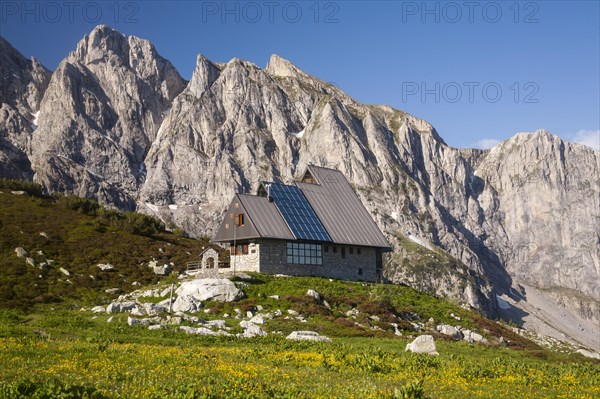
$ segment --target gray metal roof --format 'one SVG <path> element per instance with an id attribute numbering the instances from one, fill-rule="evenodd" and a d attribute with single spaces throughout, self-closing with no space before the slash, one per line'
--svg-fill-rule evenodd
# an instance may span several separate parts
<path id="1" fill-rule="evenodd" d="M 295 238 L 277 208 L 274 202 L 270 201 L 265 197 L 250 195 L 243 195 L 239 194 L 238 197 L 248 216 L 262 238 L 272 238 L 294 240 Z"/>
<path id="2" fill-rule="evenodd" d="M 302 191 L 334 242 L 341 244 L 390 248 L 390 245 L 385 237 L 344 176 L 341 171 L 308 165 L 308 172 L 316 179 L 317 184 L 297 182 L 296 184 Z"/>
<path id="3" fill-rule="evenodd" d="M 309 166 L 307 172 L 316 180 L 316 184 L 296 182 L 296 186 L 301 190 L 312 209 L 334 243 L 339 244 L 376 247 L 390 250 L 390 245 L 367 210 L 342 173 L 336 170 L 313 166 Z M 233 199 L 225 218 L 214 240 L 220 242 L 233 240 L 234 229 L 238 240 L 257 238 L 268 238 L 288 240 L 297 240 L 294 236 L 276 203 L 261 195 L 236 194 Z M 243 212 L 247 221 L 244 226 L 233 228 L 235 216 Z"/>

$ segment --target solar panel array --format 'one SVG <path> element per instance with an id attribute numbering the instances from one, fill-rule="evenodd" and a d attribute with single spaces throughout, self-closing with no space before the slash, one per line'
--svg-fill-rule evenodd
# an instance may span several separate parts
<path id="1" fill-rule="evenodd" d="M 331 242 L 331 239 L 301 190 L 295 186 L 290 186 L 278 183 L 270 183 L 269 194 L 296 238 L 296 239 L 320 241 Z"/>

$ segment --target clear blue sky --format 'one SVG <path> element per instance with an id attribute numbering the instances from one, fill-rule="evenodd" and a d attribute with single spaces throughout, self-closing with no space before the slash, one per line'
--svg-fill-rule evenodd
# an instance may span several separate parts
<path id="1" fill-rule="evenodd" d="M 503 140 L 518 132 L 544 128 L 565 138 L 600 142 L 600 1 L 459 1 L 455 2 L 417 1 L 230 1 L 119 1 L 88 2 L 37 2 L 3 1 L 0 5 L 0 34 L 27 57 L 34 56 L 50 69 L 54 69 L 83 36 L 101 22 L 123 33 L 149 39 L 161 55 L 172 62 L 184 78 L 190 79 L 197 53 L 202 53 L 215 62 L 225 62 L 235 57 L 246 59 L 264 68 L 271 53 L 276 53 L 323 80 L 332 82 L 361 102 L 387 104 L 430 121 L 449 144 L 458 147 L 474 146 L 483 140 Z"/>

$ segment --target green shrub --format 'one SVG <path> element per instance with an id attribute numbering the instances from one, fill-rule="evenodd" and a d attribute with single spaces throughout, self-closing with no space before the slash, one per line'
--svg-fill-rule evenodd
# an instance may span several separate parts
<path id="1" fill-rule="evenodd" d="M 55 398 L 74 399 L 102 399 L 106 397 L 102 395 L 94 388 L 91 388 L 68 384 L 56 379 L 40 382 L 34 382 L 28 379 L 19 382 L 13 383 L 0 382 L 0 399 L 19 399 L 23 398 L 34 399 L 51 399 Z"/>
<path id="2" fill-rule="evenodd" d="M 56 195 L 56 203 L 60 206 L 66 209 L 74 210 L 87 215 L 94 216 L 96 212 L 101 206 L 95 201 L 70 195 L 66 196 L 64 195 Z"/>
<path id="3" fill-rule="evenodd" d="M 18 191 L 24 191 L 33 196 L 39 197 L 43 197 L 43 190 L 42 186 L 38 184 L 31 181 L 2 178 L 0 181 L 0 189 L 8 189 Z"/>
<path id="4" fill-rule="evenodd" d="M 124 218 L 123 229 L 128 232 L 134 234 L 145 236 L 151 236 L 163 230 L 164 230 L 164 225 L 157 219 L 147 215 L 139 213 L 131 212 L 124 212 Z"/>
<path id="5" fill-rule="evenodd" d="M 399 389 L 395 389 L 394 394 L 394 399 L 428 399 L 425 395 L 423 384 L 424 381 L 421 379 L 408 384 L 403 387 Z"/>

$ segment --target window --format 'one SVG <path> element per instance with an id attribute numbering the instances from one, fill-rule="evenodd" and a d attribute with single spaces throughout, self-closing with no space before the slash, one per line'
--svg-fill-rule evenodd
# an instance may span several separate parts
<path id="1" fill-rule="evenodd" d="M 240 226 L 244 226 L 244 215 L 245 214 L 241 213 L 237 215 L 237 225 Z"/>
<path id="2" fill-rule="evenodd" d="M 230 254 L 233 255 L 247 255 L 248 253 L 248 244 L 238 244 L 234 247 L 233 243 L 230 246 Z"/>
<path id="3" fill-rule="evenodd" d="M 358 275 L 362 275 L 363 274 L 363 270 L 364 269 L 360 268 L 358 270 Z"/>
<path id="4" fill-rule="evenodd" d="M 360 255 L 361 253 L 361 248 L 357 248 L 357 252 L 356 250 L 357 255 Z"/>
<path id="5" fill-rule="evenodd" d="M 345 247 L 341 247 L 341 257 L 344 258 L 345 258 Z"/>
<path id="6" fill-rule="evenodd" d="M 287 242 L 286 247 L 287 263 L 295 264 L 318 265 L 322 265 L 322 248 L 321 244 L 315 244 L 291 242 Z"/>
<path id="7" fill-rule="evenodd" d="M 329 252 L 329 247 L 330 246 L 326 245 L 324 247 L 324 252 Z"/>
<path id="8" fill-rule="evenodd" d="M 349 254 L 353 254 L 353 247 L 350 247 L 349 250 Z"/>
<path id="9" fill-rule="evenodd" d="M 333 246 L 333 253 L 337 253 L 337 247 L 335 246 Z"/>

